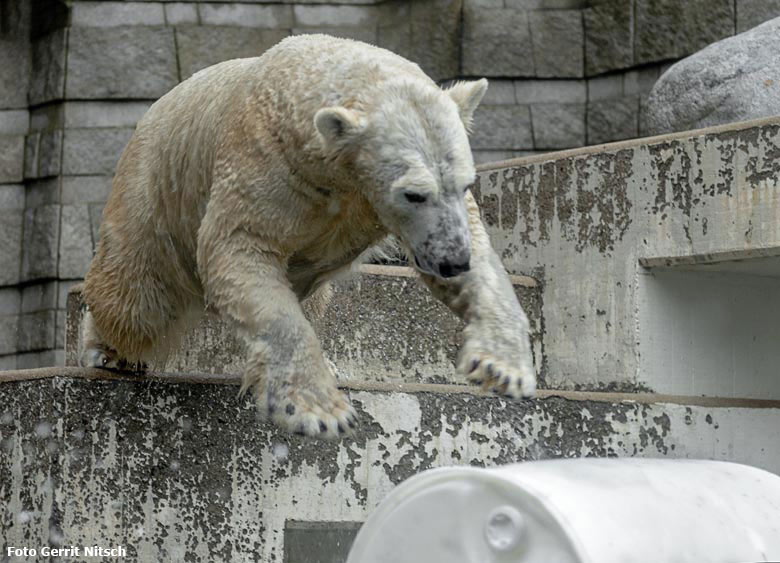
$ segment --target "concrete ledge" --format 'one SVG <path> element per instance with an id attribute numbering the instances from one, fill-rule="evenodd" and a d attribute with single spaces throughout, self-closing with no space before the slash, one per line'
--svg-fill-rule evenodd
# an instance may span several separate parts
<path id="1" fill-rule="evenodd" d="M 320 339 L 325 353 L 336 365 L 341 377 L 349 381 L 370 381 L 436 383 L 466 383 L 465 379 L 455 374 L 454 366 L 462 340 L 463 323 L 431 294 L 410 267 L 363 265 L 351 276 L 335 282 L 333 298 L 323 314 L 318 316 L 304 304 L 304 309 Z M 159 370 L 167 372 L 206 373 L 242 373 L 245 358 L 244 345 L 229 327 L 214 315 L 208 314 L 185 337 L 182 343 Z M 542 325 L 541 318 L 540 288 L 535 280 L 527 276 L 513 275 L 511 281 L 531 323 L 531 337 L 538 375 L 542 385 L 544 378 L 544 357 L 541 342 Z M 78 340 L 82 315 L 81 286 L 77 284 L 69 292 L 66 334 L 66 365 L 77 365 Z"/>
<path id="2" fill-rule="evenodd" d="M 740 122 L 697 129 L 613 142 L 593 145 L 571 149 L 556 151 L 481 164 L 477 166 L 477 172 L 485 172 L 576 157 L 595 155 L 606 152 L 614 152 L 687 139 L 699 136 L 714 135 L 733 132 L 770 125 L 780 125 L 780 116 L 773 116 Z"/>
<path id="3" fill-rule="evenodd" d="M 283 561 L 288 521 L 322 523 L 312 528 L 352 528 L 364 519 L 395 485 L 424 469 L 446 465 L 493 465 L 532 459 L 587 456 L 633 456 L 726 459 L 780 472 L 780 453 L 769 445 L 780 440 L 780 407 L 761 404 L 759 410 L 725 402 L 720 407 L 591 399 L 602 394 L 578 394 L 579 401 L 548 394 L 543 400 L 513 403 L 453 386 L 417 385 L 400 390 L 349 387 L 360 417 L 360 428 L 355 436 L 332 444 L 283 434 L 259 419 L 251 397 L 237 398 L 235 379 L 196 376 L 172 381 L 169 375 L 150 378 L 107 378 L 100 370 L 52 369 L 4 374 L 0 386 L 0 494 L 5 541 L 10 545 L 124 545 L 131 561 Z"/>
<path id="4" fill-rule="evenodd" d="M 52 367 L 26 370 L 12 370 L 0 372 L 0 384 L 6 383 L 46 379 L 56 377 L 66 377 L 91 381 L 97 380 L 140 383 L 147 382 L 166 384 L 222 385 L 241 386 L 241 376 L 236 374 L 185 373 L 177 372 L 150 372 L 143 374 L 120 373 L 102 369 L 74 367 Z M 745 398 L 677 395 L 645 393 L 590 391 L 576 391 L 556 389 L 540 389 L 536 399 L 560 398 L 571 401 L 617 403 L 628 402 L 647 405 L 660 404 L 669 404 L 721 408 L 780 409 L 780 400 L 768 400 Z M 348 391 L 413 394 L 426 393 L 446 395 L 463 394 L 477 397 L 496 398 L 493 393 L 474 385 L 401 382 L 397 383 L 348 381 L 338 386 Z"/>

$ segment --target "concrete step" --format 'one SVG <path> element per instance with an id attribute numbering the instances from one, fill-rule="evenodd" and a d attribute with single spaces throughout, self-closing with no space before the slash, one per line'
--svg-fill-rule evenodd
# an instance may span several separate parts
<path id="1" fill-rule="evenodd" d="M 318 317 L 305 307 L 329 359 L 336 364 L 340 378 L 346 381 L 397 381 L 439 383 L 465 383 L 465 379 L 455 374 L 454 366 L 461 341 L 462 322 L 445 306 L 433 297 L 410 267 L 363 265 L 356 275 L 334 283 L 334 296 L 324 314 Z M 229 327 L 213 315 L 207 315 L 200 324 L 189 333 L 163 369 L 170 372 L 226 374 L 242 372 L 244 363 L 244 346 Z M 531 338 L 539 377 L 543 380 L 544 356 L 543 352 L 540 289 L 535 280 L 525 276 L 510 276 L 519 300 L 528 315 L 531 326 Z M 83 311 L 80 285 L 72 288 L 68 298 L 66 337 L 66 365 L 77 366 L 78 338 Z"/>
<path id="2" fill-rule="evenodd" d="M 357 527 L 396 484 L 425 469 L 446 465 L 494 465 L 523 460 L 586 456 L 623 456 L 720 459 L 745 463 L 780 473 L 780 402 L 630 394 L 541 391 L 539 401 L 510 403 L 471 387 L 433 384 L 351 383 L 347 387 L 360 415 L 360 427 L 354 437 L 330 444 L 283 434 L 258 418 L 251 397 L 237 398 L 239 376 L 151 375 L 147 377 L 119 376 L 100 370 L 53 368 L 0 374 L 0 501 L 5 545 L 124 546 L 129 561 L 313 561 L 330 549 L 341 555 Z M 39 560 L 11 558 L 6 561 Z"/>

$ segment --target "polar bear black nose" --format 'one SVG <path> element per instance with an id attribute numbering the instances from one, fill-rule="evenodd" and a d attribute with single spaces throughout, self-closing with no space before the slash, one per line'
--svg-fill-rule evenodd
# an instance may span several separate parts
<path id="1" fill-rule="evenodd" d="M 440 275 L 444 278 L 448 278 L 456 276 L 464 272 L 470 271 L 470 264 L 468 260 L 461 263 L 452 263 L 445 260 L 438 265 Z"/>

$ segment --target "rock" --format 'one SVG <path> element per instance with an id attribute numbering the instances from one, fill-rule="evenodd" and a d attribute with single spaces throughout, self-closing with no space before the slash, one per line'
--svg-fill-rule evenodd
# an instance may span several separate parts
<path id="1" fill-rule="evenodd" d="M 652 89 L 645 108 L 648 132 L 652 134 L 693 129 L 780 114 L 780 18 L 776 18 L 742 34 L 720 41 L 677 63 L 664 73 Z"/>

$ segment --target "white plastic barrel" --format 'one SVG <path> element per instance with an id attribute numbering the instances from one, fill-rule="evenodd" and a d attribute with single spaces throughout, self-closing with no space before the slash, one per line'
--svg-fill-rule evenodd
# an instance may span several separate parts
<path id="1" fill-rule="evenodd" d="M 393 490 L 363 525 L 354 542 L 347 563 L 701 563 L 738 563 L 780 560 L 780 476 L 748 466 L 723 462 L 686 460 L 632 459 L 574 459 L 530 462 L 489 469 L 458 467 L 430 470 L 412 478 Z"/>

